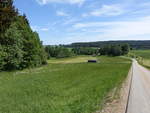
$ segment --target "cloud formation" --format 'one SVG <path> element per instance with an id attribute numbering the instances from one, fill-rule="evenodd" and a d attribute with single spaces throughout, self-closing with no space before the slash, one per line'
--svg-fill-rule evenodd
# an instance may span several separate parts
<path id="1" fill-rule="evenodd" d="M 86 32 L 91 33 L 98 33 L 98 35 L 94 37 L 97 37 L 100 41 L 100 38 L 110 39 L 108 38 L 115 39 L 120 39 L 118 40 L 125 39 L 135 39 L 140 37 L 141 39 L 145 37 L 146 36 L 150 36 L 150 16 L 145 16 L 147 17 L 138 18 L 134 20 L 124 21 L 119 21 L 113 22 L 115 21 L 101 22 L 93 22 L 81 23 L 77 23 L 73 25 L 73 28 L 76 29 L 87 29 Z"/>
<path id="2" fill-rule="evenodd" d="M 67 12 L 61 11 L 56 11 L 57 16 L 69 16 L 69 14 L 65 13 Z"/>
<path id="3" fill-rule="evenodd" d="M 92 11 L 88 13 L 83 14 L 83 17 L 90 16 L 117 16 L 123 14 L 125 12 L 122 6 L 118 4 L 115 4 L 111 5 L 102 5 L 102 7 L 98 9 Z"/>
<path id="4" fill-rule="evenodd" d="M 62 3 L 75 4 L 79 4 L 79 5 L 83 4 L 85 0 L 36 0 L 39 4 L 44 5 L 50 3 Z"/>
<path id="5" fill-rule="evenodd" d="M 31 26 L 32 30 L 35 31 L 39 32 L 40 31 L 46 31 L 44 32 L 49 31 L 49 28 L 45 27 L 33 26 Z"/>
<path id="6" fill-rule="evenodd" d="M 49 40 L 53 42 L 53 40 L 55 40 L 55 44 L 61 43 L 65 43 L 90 41 L 111 40 L 130 40 L 149 39 L 150 33 L 150 2 L 147 0 L 142 1 L 136 0 L 124 0 L 110 1 L 110 2 L 103 0 L 35 0 L 42 5 L 47 4 L 54 4 L 55 7 L 50 7 L 52 12 L 53 11 L 54 11 L 54 15 L 49 15 L 50 21 L 49 23 L 53 22 L 57 24 L 52 26 L 50 25 L 48 26 L 49 30 L 41 27 L 37 28 L 40 33 L 44 32 L 42 33 L 44 38 L 46 33 L 47 33 L 48 37 L 52 36 L 51 40 L 49 37 Z M 76 7 L 76 5 L 82 5 L 82 7 Z M 47 12 L 45 17 L 47 17 L 49 12 Z M 67 5 L 70 4 L 75 4 L 75 6 L 71 5 Z M 46 7 L 42 7 L 42 8 L 46 8 L 49 6 L 44 6 Z M 51 28 L 56 29 L 52 31 Z M 53 16 L 52 19 L 50 16 Z M 55 3 L 59 3 L 59 5 L 57 4 Z"/>

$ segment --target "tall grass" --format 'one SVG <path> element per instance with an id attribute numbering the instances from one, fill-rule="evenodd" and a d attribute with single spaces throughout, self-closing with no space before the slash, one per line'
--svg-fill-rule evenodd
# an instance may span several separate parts
<path id="1" fill-rule="evenodd" d="M 139 56 L 146 59 L 150 59 L 150 50 L 134 50 L 130 52 L 134 54 L 137 56 Z"/>
<path id="2" fill-rule="evenodd" d="M 150 68 L 150 50 L 135 50 L 130 52 L 132 53 L 130 54 L 134 54 L 136 57 L 139 63 L 144 66 L 148 68 Z"/>
<path id="3" fill-rule="evenodd" d="M 112 88 L 119 86 L 126 77 L 131 64 L 130 64 L 129 60 L 117 57 L 112 58 L 110 57 L 99 57 L 101 62 L 93 64 L 94 63 L 73 63 L 65 64 L 60 63 L 54 64 L 52 63 L 47 66 L 39 68 L 28 70 L 13 72 L 1 72 L 0 75 L 0 113 L 91 113 L 99 108 L 103 102 L 104 98 Z"/>

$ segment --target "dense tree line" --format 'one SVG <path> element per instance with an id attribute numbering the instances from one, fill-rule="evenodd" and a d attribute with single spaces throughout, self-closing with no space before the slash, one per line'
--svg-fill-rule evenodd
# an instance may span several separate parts
<path id="1" fill-rule="evenodd" d="M 74 55 L 73 51 L 71 49 L 60 46 L 49 46 L 51 45 L 47 46 L 46 45 L 45 50 L 49 59 L 52 57 L 59 58 L 61 58 L 70 57 Z"/>
<path id="2" fill-rule="evenodd" d="M 98 53 L 98 49 L 97 48 L 83 47 L 75 47 L 77 48 L 73 48 L 72 50 L 75 54 L 80 55 L 97 55 Z"/>
<path id="3" fill-rule="evenodd" d="M 104 55 L 113 56 L 119 56 L 128 54 L 129 50 L 130 50 L 130 46 L 127 44 L 118 44 L 120 45 L 114 44 L 116 45 L 106 45 L 103 47 L 99 49 L 99 51 L 100 55 Z"/>
<path id="4" fill-rule="evenodd" d="M 5 2 L 1 1 L 0 2 L 0 70 L 6 70 L 23 69 L 23 68 L 39 66 L 46 63 L 46 54 L 43 47 L 42 43 L 39 38 L 38 34 L 35 32 L 33 32 L 25 15 L 20 15 L 13 5 L 13 1 L 11 0 L 5 0 Z"/>
<path id="5" fill-rule="evenodd" d="M 68 48 L 61 46 L 53 46 L 47 45 L 46 47 L 45 45 L 45 50 L 47 54 L 48 58 L 49 59 L 53 57 L 57 58 L 61 58 L 70 57 L 76 55 L 97 55 L 98 53 L 98 49 L 96 48 L 79 48 L 81 47 L 77 48 Z"/>
<path id="6" fill-rule="evenodd" d="M 115 56 L 119 56 L 128 54 L 129 50 L 130 50 L 130 46 L 127 44 L 118 44 L 120 45 L 115 44 L 113 45 L 106 45 L 100 48 L 85 47 L 81 47 L 69 48 L 62 46 L 49 46 L 51 45 L 45 46 L 45 50 L 49 59 L 52 57 L 58 58 L 62 58 L 69 57 L 76 55 L 102 55 Z"/>
<path id="7" fill-rule="evenodd" d="M 131 40 L 127 41 L 103 41 L 93 42 L 89 42 L 85 43 L 87 42 L 83 43 L 85 42 L 79 43 L 75 43 L 68 45 L 64 45 L 67 47 L 73 47 L 71 48 L 78 47 L 93 47 L 100 48 L 106 45 L 113 45 L 124 44 L 128 43 L 130 45 L 131 49 L 150 49 L 150 40 L 147 40 L 143 41 L 145 40 L 141 41 L 140 40 L 138 41 L 139 40 L 134 41 Z"/>

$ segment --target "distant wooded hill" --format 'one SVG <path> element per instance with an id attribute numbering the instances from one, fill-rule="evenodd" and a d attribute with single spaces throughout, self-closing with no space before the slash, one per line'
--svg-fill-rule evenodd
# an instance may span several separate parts
<path id="1" fill-rule="evenodd" d="M 128 43 L 129 44 L 131 48 L 136 49 L 150 49 L 150 40 L 145 40 L 141 41 L 137 40 L 138 41 L 105 41 L 91 42 L 87 42 L 83 43 L 85 42 L 79 43 L 73 43 L 69 45 L 64 45 L 67 47 L 102 47 L 106 45 L 108 45 L 121 44 Z"/>

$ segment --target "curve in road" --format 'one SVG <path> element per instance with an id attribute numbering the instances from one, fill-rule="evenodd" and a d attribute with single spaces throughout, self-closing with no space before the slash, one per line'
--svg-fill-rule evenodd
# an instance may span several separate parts
<path id="1" fill-rule="evenodd" d="M 133 60 L 133 68 L 132 66 L 133 72 L 132 81 L 130 93 L 129 98 L 127 113 L 150 113 L 150 71 L 147 69 L 138 64 L 136 60 Z"/>

